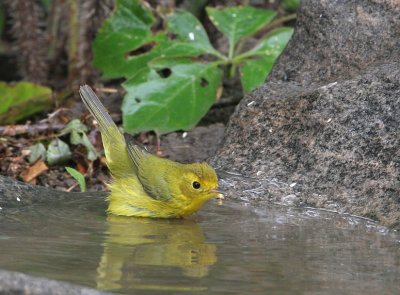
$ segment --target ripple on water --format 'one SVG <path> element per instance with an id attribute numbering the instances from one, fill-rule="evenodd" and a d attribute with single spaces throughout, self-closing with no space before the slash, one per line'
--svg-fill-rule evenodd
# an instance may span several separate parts
<path id="1" fill-rule="evenodd" d="M 82 201 L 58 202 L 37 204 L 25 209 L 0 215 L 0 268 L 66 281 L 96 288 L 128 294 L 137 289 L 153 294 L 157 291 L 171 293 L 180 291 L 184 293 L 281 294 L 392 294 L 399 293 L 400 262 L 399 235 L 368 220 L 309 208 L 299 209 L 260 203 L 256 207 L 228 201 L 219 207 L 215 202 L 210 202 L 194 217 L 184 220 L 159 220 L 106 216 L 102 210 L 93 210 L 97 205 L 86 199 Z"/>

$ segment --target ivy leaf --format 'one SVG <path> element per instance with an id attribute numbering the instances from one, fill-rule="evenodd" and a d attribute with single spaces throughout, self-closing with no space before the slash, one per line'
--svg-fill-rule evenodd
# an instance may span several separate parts
<path id="1" fill-rule="evenodd" d="M 78 119 L 73 119 L 61 130 L 60 135 L 60 136 L 68 134 L 70 134 L 70 143 L 76 145 L 81 144 L 85 146 L 87 150 L 88 154 L 87 155 L 89 160 L 93 161 L 99 157 L 98 153 L 94 147 L 91 143 L 86 134 L 88 130 L 87 126 L 84 124 Z"/>
<path id="2" fill-rule="evenodd" d="M 103 78 L 115 78 L 124 77 L 129 78 L 135 76 L 139 71 L 148 66 L 148 63 L 155 58 L 190 56 L 197 56 L 205 54 L 220 54 L 212 46 L 204 29 L 200 22 L 189 12 L 178 10 L 168 17 L 167 22 L 167 31 L 154 34 L 151 31 L 151 27 L 154 23 L 154 19 L 150 11 L 137 1 L 118 0 L 112 16 L 106 20 L 98 33 L 93 46 L 94 52 L 94 56 L 93 65 L 103 72 Z"/>
<path id="3" fill-rule="evenodd" d="M 215 63 L 207 63 L 194 62 L 188 59 L 170 59 L 166 60 L 159 60 L 151 64 L 151 68 L 145 69 L 123 84 L 127 92 L 122 106 L 124 127 L 127 132 L 135 133 L 143 131 L 154 130 L 161 134 L 182 129 L 189 129 L 195 126 L 200 119 L 208 110 L 215 100 L 217 91 L 221 84 L 221 71 Z"/>
<path id="4" fill-rule="evenodd" d="M 187 11 L 178 10 L 168 17 L 167 28 L 168 32 L 176 35 L 164 53 L 168 56 L 190 55 L 195 56 L 202 54 L 208 54 L 219 55 L 219 52 L 215 50 L 211 44 L 204 28 L 197 18 Z"/>
<path id="5" fill-rule="evenodd" d="M 94 147 L 85 133 L 83 133 L 82 135 L 81 133 L 80 141 L 79 143 L 85 146 L 87 150 L 87 156 L 90 161 L 92 161 L 96 160 L 99 156 L 99 155 Z"/>
<path id="6" fill-rule="evenodd" d="M 260 41 L 254 48 L 242 55 L 245 57 L 254 57 L 252 58 L 247 58 L 240 67 L 240 75 L 244 93 L 248 93 L 263 83 L 268 76 L 276 60 L 286 46 L 293 33 L 293 29 L 291 28 L 282 27 L 272 32 L 262 39 Z"/>
<path id="7" fill-rule="evenodd" d="M 230 44 L 231 49 L 235 46 L 238 40 L 244 37 L 252 35 L 263 26 L 269 22 L 278 14 L 274 10 L 259 9 L 248 6 L 239 6 L 237 7 L 229 7 L 220 9 L 209 7 L 206 8 L 207 14 L 209 15 L 210 19 L 217 29 L 227 36 Z"/>
<path id="8" fill-rule="evenodd" d="M 112 16 L 105 21 L 97 34 L 93 47 L 94 54 L 93 65 L 103 72 L 103 78 L 116 78 L 129 76 L 146 66 L 149 61 L 160 53 L 152 50 L 148 51 L 150 49 L 163 39 L 161 36 L 151 34 L 151 26 L 154 22 L 154 18 L 150 10 L 141 5 L 140 1 L 124 0 L 117 0 L 115 6 Z"/>
<path id="9" fill-rule="evenodd" d="M 66 143 L 59 139 L 55 139 L 50 142 L 50 143 L 47 150 L 47 162 L 51 165 L 61 163 L 66 161 L 70 159 L 72 155 L 68 145 Z"/>
<path id="10" fill-rule="evenodd" d="M 86 183 L 84 175 L 83 175 L 78 171 L 75 169 L 71 167 L 65 167 L 65 168 L 70 175 L 77 181 L 80 187 L 82 193 L 86 191 Z"/>
<path id="11" fill-rule="evenodd" d="M 86 125 L 82 123 L 79 119 L 72 119 L 60 132 L 60 136 L 68 134 L 73 132 L 84 133 L 88 131 L 88 129 Z"/>
<path id="12" fill-rule="evenodd" d="M 127 91 L 122 108 L 125 131 L 132 132 L 155 130 L 161 134 L 179 129 L 188 129 L 194 126 L 207 111 L 215 100 L 216 94 L 221 82 L 221 72 L 215 63 L 209 64 L 197 62 L 196 58 L 201 55 L 213 55 L 220 58 L 225 58 L 213 48 L 201 23 L 189 12 L 178 10 L 166 18 L 166 31 L 155 34 L 150 30 L 155 20 L 150 11 L 137 0 L 117 0 L 115 9 L 112 15 L 103 25 L 97 35 L 94 45 L 94 65 L 103 71 L 103 78 L 111 78 L 126 77 L 124 86 Z M 166 76 L 164 70 L 171 73 Z"/>
<path id="13" fill-rule="evenodd" d="M 4 82 L 0 82 L 0 124 L 12 124 L 28 117 L 38 112 L 46 110 L 52 106 L 51 89 L 40 85 L 27 82 L 19 82 L 15 84 L 8 84 Z"/>
<path id="14" fill-rule="evenodd" d="M 30 164 L 34 163 L 35 162 L 40 158 L 43 160 L 45 160 L 46 156 L 46 150 L 45 146 L 41 143 L 38 143 L 30 147 L 30 152 L 29 159 L 28 159 Z"/>
<path id="15" fill-rule="evenodd" d="M 285 47 L 293 34 L 294 31 L 293 28 L 285 27 L 281 27 L 271 32 L 261 39 L 256 46 L 247 52 L 247 54 L 253 54 L 253 53 L 266 56 L 273 56 L 278 57 Z"/>

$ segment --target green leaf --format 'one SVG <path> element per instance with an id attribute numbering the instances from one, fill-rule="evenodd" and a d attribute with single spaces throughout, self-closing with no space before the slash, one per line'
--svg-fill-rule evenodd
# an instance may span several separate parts
<path id="1" fill-rule="evenodd" d="M 271 32 L 261 39 L 256 46 L 246 53 L 253 53 L 266 56 L 273 56 L 278 57 L 285 47 L 293 34 L 294 31 L 293 28 L 285 27 L 281 27 Z"/>
<path id="2" fill-rule="evenodd" d="M 55 139 L 50 142 L 50 143 L 47 150 L 47 162 L 51 165 L 61 163 L 66 161 L 70 159 L 72 155 L 68 145 L 66 143 L 59 139 Z"/>
<path id="3" fill-rule="evenodd" d="M 155 35 L 150 31 L 154 21 L 150 11 L 145 8 L 137 1 L 127 1 L 118 0 L 113 14 L 103 25 L 98 34 L 94 44 L 94 65 L 101 70 L 106 78 L 126 77 L 124 86 L 127 91 L 122 109 L 125 130 L 129 132 L 137 132 L 147 130 L 155 130 L 160 133 L 164 133 L 179 129 L 187 129 L 193 127 L 207 111 L 215 99 L 217 90 L 221 83 L 221 72 L 215 63 L 211 64 L 199 63 L 195 58 L 201 55 L 213 55 L 221 59 L 227 59 L 213 48 L 201 23 L 189 12 L 178 10 L 166 18 L 166 30 Z M 84 137 L 79 138 L 78 134 L 70 133 L 75 141 L 86 141 Z M 172 71 L 169 76 L 158 75 L 164 70 Z"/>
<path id="4" fill-rule="evenodd" d="M 234 47 L 239 39 L 252 35 L 259 29 L 273 19 L 277 14 L 275 11 L 263 9 L 259 9 L 247 6 L 241 6 L 237 7 L 229 7 L 220 9 L 209 7 L 205 8 L 211 20 L 218 30 L 225 34 L 228 38 L 230 44 L 230 48 L 234 48 Z"/>
<path id="5" fill-rule="evenodd" d="M 141 53 L 140 48 L 145 51 L 145 48 L 154 46 L 165 38 L 159 35 L 153 36 L 150 29 L 154 21 L 151 11 L 140 4 L 139 1 L 131 0 L 117 0 L 115 8 L 111 17 L 106 20 L 98 32 L 93 47 L 94 54 L 93 65 L 103 71 L 103 78 L 111 78 L 128 77 L 132 75 L 132 71 L 136 72 L 147 65 L 148 62 L 160 53 L 152 50 L 148 52 Z"/>
<path id="6" fill-rule="evenodd" d="M 143 7 L 135 1 L 126 2 L 122 1 L 117 1 L 117 5 L 112 16 L 105 22 L 99 31 L 94 43 L 94 66 L 103 71 L 103 78 L 113 78 L 124 77 L 129 78 L 135 76 L 139 71 L 148 66 L 149 62 L 156 58 L 191 56 L 197 56 L 206 54 L 221 55 L 212 46 L 202 25 L 193 15 L 188 12 L 177 10 L 167 18 L 167 35 L 164 31 L 155 35 L 151 33 L 151 26 L 154 21 L 153 17 L 150 11 Z M 147 17 L 141 19 L 142 14 Z M 139 12 L 138 7 L 142 8 Z"/>
<path id="7" fill-rule="evenodd" d="M 283 0 L 282 3 L 283 8 L 288 11 L 296 11 L 300 4 L 300 0 Z"/>
<path id="8" fill-rule="evenodd" d="M 29 159 L 28 159 L 31 164 L 35 162 L 40 158 L 44 160 L 46 157 L 46 150 L 45 146 L 41 143 L 38 143 L 30 147 L 30 152 Z"/>
<path id="9" fill-rule="evenodd" d="M 96 160 L 99 156 L 99 155 L 94 147 L 89 140 L 86 134 L 84 132 L 81 136 L 80 144 L 84 145 L 86 148 L 88 153 L 87 156 L 90 161 L 92 161 Z"/>
<path id="10" fill-rule="evenodd" d="M 217 91 L 221 84 L 221 72 L 215 63 L 206 64 L 185 59 L 177 59 L 173 60 L 159 60 L 151 65 L 151 69 L 145 69 L 123 84 L 127 92 L 122 106 L 124 127 L 127 132 L 135 133 L 143 131 L 154 130 L 160 133 L 166 133 L 176 130 L 192 128 L 208 110 L 215 100 Z"/>
<path id="11" fill-rule="evenodd" d="M 86 191 L 86 183 L 84 175 L 83 175 L 78 171 L 75 169 L 71 167 L 65 167 L 65 168 L 70 175 L 77 181 L 80 187 L 82 193 Z"/>
<path id="12" fill-rule="evenodd" d="M 61 130 L 59 135 L 61 136 L 63 135 L 70 134 L 70 143 L 76 145 L 81 144 L 85 146 L 87 150 L 88 154 L 88 159 L 92 161 L 93 161 L 99 157 L 99 156 L 96 150 L 89 140 L 86 134 L 88 130 L 87 126 L 84 124 L 78 119 L 73 119 Z"/>
<path id="13" fill-rule="evenodd" d="M 13 124 L 16 122 L 26 118 L 38 112 L 44 111 L 52 106 L 51 91 L 49 88 L 28 82 L 21 82 L 13 84 L 8 84 L 4 82 L 0 82 L 0 124 Z"/>
<path id="14" fill-rule="evenodd" d="M 68 134 L 73 132 L 84 133 L 88 131 L 88 129 L 86 125 L 82 123 L 79 119 L 72 119 L 60 132 L 60 136 Z"/>
<path id="15" fill-rule="evenodd" d="M 272 32 L 262 39 L 260 41 L 254 48 L 242 55 L 243 57 L 238 56 L 238 60 L 244 61 L 240 67 L 240 74 L 244 93 L 248 93 L 264 83 L 270 72 L 276 60 L 286 46 L 293 33 L 293 29 L 283 27 Z M 243 59 L 247 57 L 247 60 Z"/>
<path id="16" fill-rule="evenodd" d="M 174 55 L 177 56 L 185 56 L 192 55 L 194 56 L 202 54 L 210 54 L 219 55 L 219 52 L 216 51 L 211 44 L 204 28 L 197 18 L 187 11 L 178 10 L 168 17 L 167 27 L 167 31 L 176 35 L 172 42 L 169 43 L 165 53 L 168 56 Z M 178 48 L 181 50 L 176 50 Z"/>

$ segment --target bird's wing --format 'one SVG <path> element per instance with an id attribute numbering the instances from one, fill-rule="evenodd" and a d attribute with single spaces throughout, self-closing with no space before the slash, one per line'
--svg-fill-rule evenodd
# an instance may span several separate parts
<path id="1" fill-rule="evenodd" d="M 168 184 L 166 181 L 165 168 L 164 170 L 165 165 L 163 165 L 165 160 L 155 156 L 149 153 L 139 146 L 133 143 L 128 143 L 127 146 L 128 153 L 136 171 L 137 171 L 137 176 L 139 180 L 142 185 L 144 190 L 148 195 L 154 199 L 159 200 L 165 201 L 171 198 Z"/>

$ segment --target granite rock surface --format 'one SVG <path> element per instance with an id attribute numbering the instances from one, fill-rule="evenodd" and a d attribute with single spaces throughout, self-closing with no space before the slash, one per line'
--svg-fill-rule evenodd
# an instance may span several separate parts
<path id="1" fill-rule="evenodd" d="M 400 65 L 400 2 L 387 0 L 349 1 L 328 1 L 304 0 L 298 13 L 298 21 L 294 36 L 279 59 L 268 81 L 241 101 L 231 119 L 227 128 L 222 146 L 212 160 L 214 165 L 224 171 L 230 171 L 258 179 L 258 187 L 246 190 L 241 197 L 252 198 L 261 197 L 284 203 L 287 198 L 293 205 L 309 205 L 368 217 L 395 228 L 400 228 Z M 240 191 L 241 181 L 235 181 L 234 190 Z"/>

